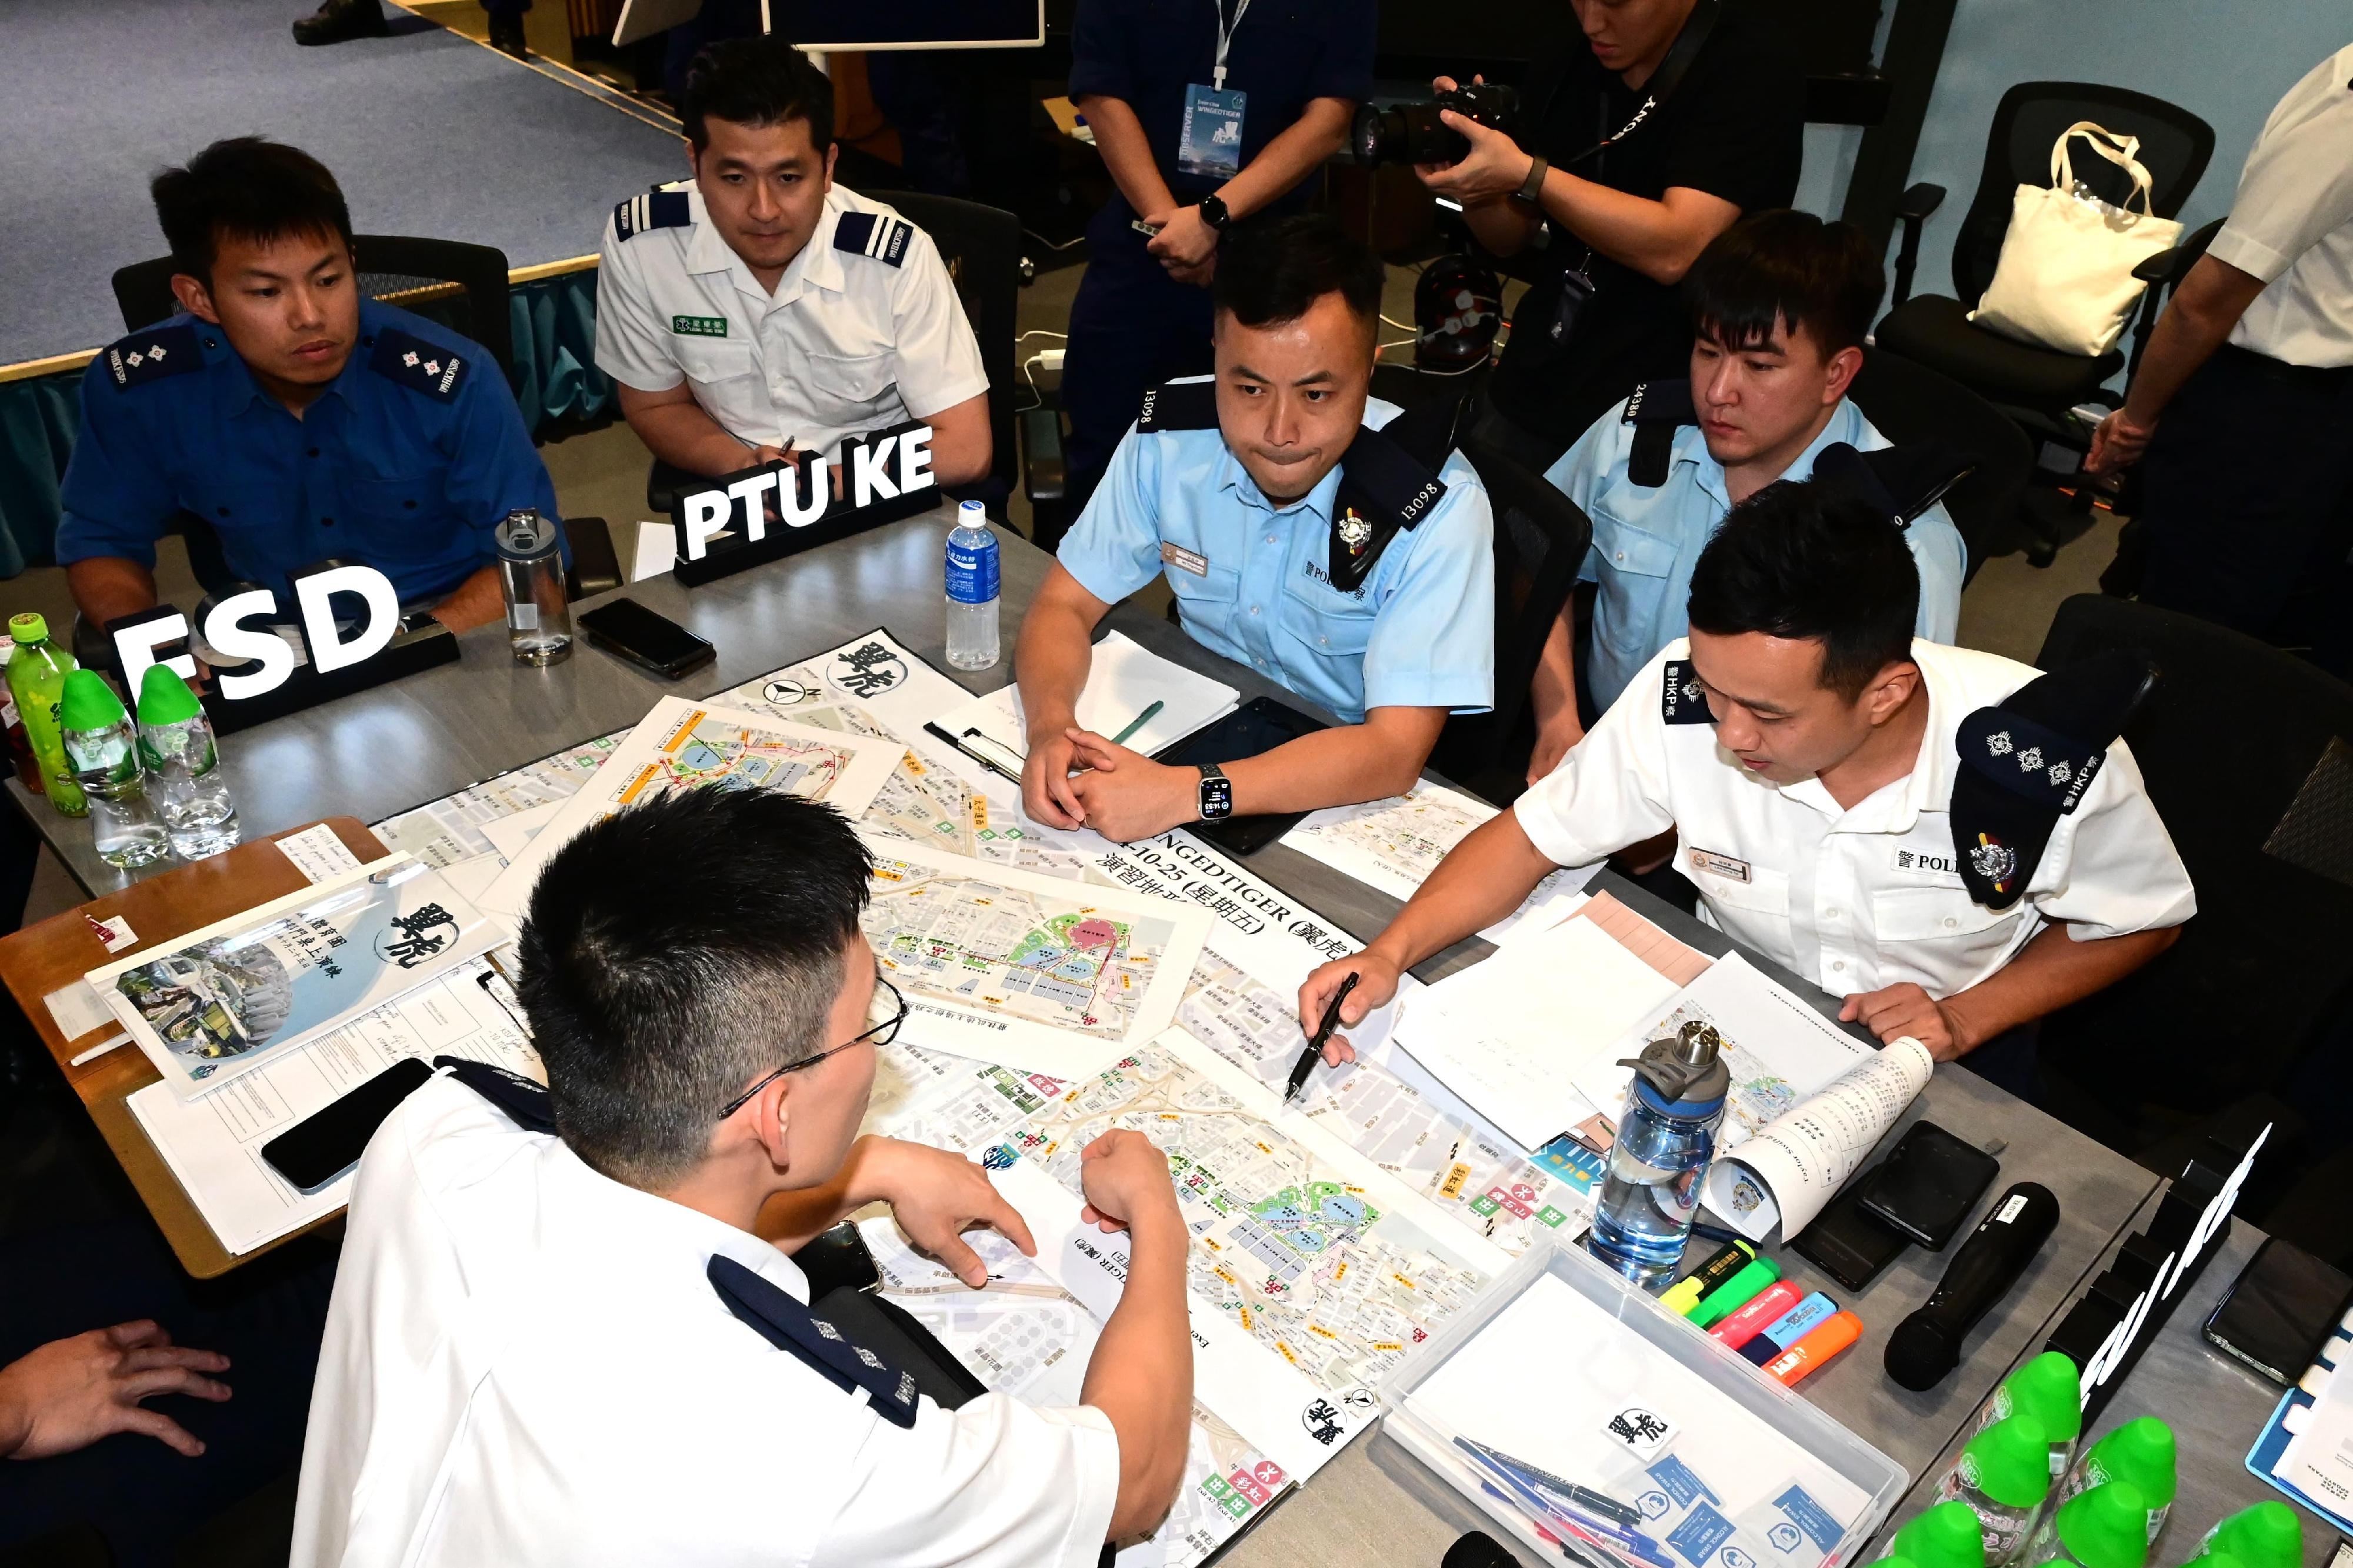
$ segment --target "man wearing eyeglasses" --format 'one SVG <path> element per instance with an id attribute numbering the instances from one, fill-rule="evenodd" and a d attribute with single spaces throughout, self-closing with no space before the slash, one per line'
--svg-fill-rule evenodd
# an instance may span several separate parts
<path id="1" fill-rule="evenodd" d="M 385 1121 L 361 1162 L 305 1447 L 292 1563 L 299 1565 L 529 1563 L 1093 1564 L 1103 1544 L 1150 1530 L 1174 1500 L 1189 1436 L 1191 1364 L 1184 1295 L 1185 1233 L 1164 1157 L 1138 1133 L 1111 1132 L 1084 1152 L 1089 1220 L 1132 1235 L 1132 1268 L 1121 1302 L 1103 1326 L 1075 1409 L 1036 1409 L 993 1393 L 948 1410 L 920 1391 L 906 1362 L 870 1349 L 849 1315 L 819 1301 L 791 1254 L 855 1210 L 886 1201 L 908 1236 L 977 1289 L 987 1271 L 960 1233 L 986 1224 L 1032 1251 L 1030 1233 L 978 1166 L 947 1152 L 858 1133 L 881 1047 L 907 1015 L 860 931 L 870 859 L 854 832 L 831 808 L 779 794 L 706 790 L 635 806 L 586 829 L 550 859 L 533 895 L 519 986 L 549 1089 L 470 1069 L 428 1080 Z"/>

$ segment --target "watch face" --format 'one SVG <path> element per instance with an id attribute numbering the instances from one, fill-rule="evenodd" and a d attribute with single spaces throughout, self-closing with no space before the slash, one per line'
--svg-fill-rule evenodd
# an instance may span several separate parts
<path id="1" fill-rule="evenodd" d="M 1199 815 L 1204 821 L 1213 821 L 1230 816 L 1232 810 L 1232 784 L 1229 779 L 1220 776 L 1202 778 L 1199 786 Z"/>

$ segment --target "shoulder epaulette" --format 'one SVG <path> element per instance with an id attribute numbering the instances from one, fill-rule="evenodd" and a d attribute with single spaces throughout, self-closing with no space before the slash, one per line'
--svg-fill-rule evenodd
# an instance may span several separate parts
<path id="1" fill-rule="evenodd" d="M 854 1342 L 828 1318 L 822 1317 L 756 1272 L 724 1254 L 712 1254 L 706 1267 L 707 1277 L 730 1313 L 777 1349 L 791 1354 L 845 1393 L 863 1389 L 869 1406 L 881 1418 L 905 1430 L 914 1426 L 920 1408 L 918 1385 L 911 1373 L 893 1367 L 870 1349 Z"/>
<path id="2" fill-rule="evenodd" d="M 1819 453 L 1811 472 L 1812 480 L 1823 488 L 1858 499 L 1883 513 L 1899 529 L 1906 528 L 1977 468 L 1976 457 L 1949 444 L 1934 440 L 1894 446 L 1863 454 L 1848 443 L 1835 443 Z"/>
<path id="3" fill-rule="evenodd" d="M 1690 382 L 1686 379 L 1648 382 L 1638 385 L 1627 400 L 1620 422 L 1635 426 L 1627 475 L 1633 484 L 1653 489 L 1664 483 L 1671 469 L 1672 447 L 1679 427 L 1697 422 Z"/>
<path id="4" fill-rule="evenodd" d="M 1363 584 L 1391 540 L 1428 518 L 1447 491 L 1437 466 L 1411 441 L 1420 426 L 1409 427 L 1401 439 L 1388 432 L 1409 416 L 1401 415 L 1386 429 L 1360 426 L 1343 458 L 1329 545 L 1328 575 L 1334 587 L 1352 593 Z"/>
<path id="5" fill-rule="evenodd" d="M 835 249 L 866 257 L 894 268 L 901 267 L 915 232 L 913 226 L 901 218 L 883 213 L 849 211 L 842 213 L 836 225 L 833 242 Z"/>
<path id="6" fill-rule="evenodd" d="M 534 1081 L 494 1064 L 443 1055 L 433 1059 L 435 1068 L 448 1069 L 457 1079 L 501 1110 L 522 1130 L 539 1133 L 557 1132 L 550 1090 Z"/>
<path id="7" fill-rule="evenodd" d="M 617 204 L 613 213 L 617 239 L 625 241 L 637 235 L 657 229 L 684 226 L 692 221 L 688 191 L 657 188 Z"/>
<path id="8" fill-rule="evenodd" d="M 410 390 L 444 401 L 454 398 L 471 368 L 471 354 L 461 354 L 394 327 L 378 328 L 369 364 L 373 371 Z"/>
<path id="9" fill-rule="evenodd" d="M 1693 663 L 1686 660 L 1671 660 L 1664 665 L 1662 698 L 1662 715 L 1664 722 L 1671 725 L 1713 723 L 1714 717 Z"/>
<path id="10" fill-rule="evenodd" d="M 1218 425 L 1214 381 L 1203 379 L 1194 381 L 1168 382 L 1147 391 L 1138 417 L 1137 429 L 1145 434 L 1215 428 Z"/>
<path id="11" fill-rule="evenodd" d="M 195 326 L 185 323 L 147 328 L 111 344 L 101 355 L 112 382 L 120 392 L 169 376 L 199 370 L 203 363 Z"/>

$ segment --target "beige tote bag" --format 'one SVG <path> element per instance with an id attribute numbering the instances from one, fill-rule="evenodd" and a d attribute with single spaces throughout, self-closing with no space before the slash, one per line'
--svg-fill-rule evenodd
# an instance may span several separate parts
<path id="1" fill-rule="evenodd" d="M 2184 226 L 2149 213 L 2150 175 L 2137 158 L 2138 137 L 2117 135 L 2090 121 L 2072 125 L 2052 146 L 2051 186 L 2020 185 L 1993 280 L 1969 320 L 2011 338 L 2073 354 L 2096 357 L 2110 351 L 2120 337 L 2147 285 L 2132 275 L 2136 266 L 2175 245 Z M 2133 187 L 2124 207 L 2114 206 L 2075 185 L 2069 143 L 2079 137 L 2130 177 Z"/>

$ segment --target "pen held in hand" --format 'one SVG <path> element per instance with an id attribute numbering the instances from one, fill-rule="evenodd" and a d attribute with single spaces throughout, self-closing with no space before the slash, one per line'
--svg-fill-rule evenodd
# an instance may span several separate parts
<path id="1" fill-rule="evenodd" d="M 1284 1097 L 1284 1104 L 1288 1105 L 1297 1098 L 1339 1022 L 1342 1005 L 1358 983 L 1360 975 L 1352 971 L 1343 981 L 1325 1006 L 1317 1028 L 1292 1071 Z"/>

